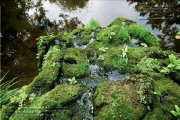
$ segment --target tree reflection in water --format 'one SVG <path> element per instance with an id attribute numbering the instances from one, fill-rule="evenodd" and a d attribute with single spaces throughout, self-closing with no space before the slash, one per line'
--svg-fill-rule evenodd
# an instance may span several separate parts
<path id="1" fill-rule="evenodd" d="M 1 6 L 2 20 L 2 27 L 1 31 L 3 37 L 1 38 L 2 42 L 2 49 L 1 70 L 2 75 L 6 73 L 9 69 L 11 70 L 9 74 L 6 78 L 7 80 L 11 79 L 16 76 L 21 75 L 20 78 L 23 82 L 19 82 L 17 86 L 22 86 L 22 85 L 30 83 L 33 79 L 38 73 L 36 54 L 37 51 L 36 44 L 37 43 L 36 38 L 42 35 L 44 35 L 47 33 L 44 31 L 51 31 L 57 33 L 60 31 L 70 31 L 76 28 L 82 24 L 77 17 L 72 17 L 65 14 L 61 13 L 63 11 L 56 11 L 59 12 L 59 17 L 60 21 L 52 21 L 46 16 L 47 12 L 44 6 L 44 2 L 49 1 L 45 0 L 18 0 L 13 0 L 9 1 L 5 0 L 0 1 Z M 63 9 L 71 11 L 76 9 L 85 7 L 88 0 L 84 0 L 76 2 L 72 2 L 71 0 L 51 0 L 50 3 L 55 4 L 62 4 Z"/>
<path id="2" fill-rule="evenodd" d="M 135 6 L 135 10 L 139 12 L 141 17 L 141 19 L 143 19 L 147 20 L 147 23 L 145 24 L 149 24 L 152 28 L 152 29 L 156 29 L 162 33 L 163 34 L 158 34 L 158 35 L 163 45 L 164 43 L 164 48 L 167 49 L 172 47 L 176 48 L 175 49 L 176 52 L 180 52 L 179 46 L 180 48 L 180 42 L 179 40 L 175 40 L 175 36 L 177 32 L 178 31 L 177 26 L 180 25 L 180 5 L 178 1 L 176 0 L 126 0 L 130 3 L 129 4 L 137 3 Z M 174 47 L 174 42 L 176 46 Z"/>

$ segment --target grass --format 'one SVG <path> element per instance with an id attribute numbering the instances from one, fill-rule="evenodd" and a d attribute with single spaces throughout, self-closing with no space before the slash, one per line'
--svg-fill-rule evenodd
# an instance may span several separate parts
<path id="1" fill-rule="evenodd" d="M 0 99 L 1 97 L 0 102 L 0 108 L 2 108 L 2 106 L 9 102 L 10 98 L 13 98 L 11 97 L 15 96 L 14 91 L 11 91 L 9 90 L 10 88 L 11 87 L 18 82 L 20 81 L 14 82 L 16 78 L 17 80 L 17 77 L 16 77 L 9 81 L 3 82 L 3 81 L 8 73 L 10 72 L 8 71 L 9 72 L 5 72 L 7 73 L 0 78 L 0 84 L 1 82 L 0 87 Z"/>
<path id="2" fill-rule="evenodd" d="M 101 28 L 100 24 L 98 20 L 95 20 L 92 18 L 89 23 L 89 24 L 86 25 L 87 30 L 88 29 L 95 30 L 99 28 Z"/>
<path id="3" fill-rule="evenodd" d="M 134 25 L 130 25 L 128 28 L 128 31 L 131 36 L 140 40 L 143 42 L 144 42 L 149 46 L 158 46 L 159 44 L 157 39 L 151 34 L 150 33 L 148 30 L 141 26 L 137 24 L 132 24 Z"/>

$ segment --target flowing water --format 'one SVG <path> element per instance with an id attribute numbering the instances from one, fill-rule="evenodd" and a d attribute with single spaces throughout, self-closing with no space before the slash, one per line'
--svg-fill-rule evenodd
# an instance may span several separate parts
<path id="1" fill-rule="evenodd" d="M 176 35 L 177 31 L 177 27 L 180 26 L 180 5 L 177 1 L 173 0 L 155 0 L 151 1 L 147 0 L 80 0 L 76 1 L 70 0 L 0 0 L 1 10 L 1 66 L 1 73 L 4 74 L 9 70 L 11 70 L 8 75 L 6 79 L 11 79 L 14 77 L 18 76 L 22 81 L 17 84 L 16 87 L 19 87 L 26 84 L 29 84 L 38 73 L 36 54 L 37 52 L 36 44 L 37 42 L 36 38 L 42 35 L 46 35 L 46 31 L 51 31 L 57 33 L 60 31 L 70 31 L 75 28 L 88 24 L 91 18 L 97 19 L 100 23 L 102 27 L 106 27 L 110 22 L 116 18 L 121 17 L 125 17 L 133 20 L 150 30 L 159 40 L 162 44 L 162 49 L 171 49 L 177 52 L 180 52 L 180 40 L 176 40 L 174 36 Z M 109 76 L 121 76 L 115 71 L 109 74 Z M 80 46 L 76 43 L 74 43 L 75 47 L 84 48 L 87 46 Z M 92 71 L 99 68 L 96 66 L 91 66 Z M 134 44 L 138 44 L 138 41 L 134 39 Z"/>

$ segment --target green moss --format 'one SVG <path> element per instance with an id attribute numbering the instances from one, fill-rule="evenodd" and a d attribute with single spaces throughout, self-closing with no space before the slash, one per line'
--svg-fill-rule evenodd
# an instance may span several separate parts
<path id="1" fill-rule="evenodd" d="M 140 40 L 141 41 L 145 43 L 149 46 L 159 46 L 158 40 L 152 35 L 149 31 L 137 24 L 132 24 L 134 25 L 130 25 L 128 28 L 128 31 L 131 36 L 135 38 Z"/>
<path id="2" fill-rule="evenodd" d="M 122 43 L 129 43 L 130 41 L 130 37 L 126 28 L 123 28 L 119 29 L 119 30 L 116 35 L 114 35 L 112 42 L 113 44 L 117 46 L 118 45 Z"/>
<path id="3" fill-rule="evenodd" d="M 80 36 L 80 40 L 79 44 L 86 45 L 92 37 L 91 35 L 92 31 L 90 30 L 86 30 L 82 31 Z"/>
<path id="4" fill-rule="evenodd" d="M 89 74 L 88 65 L 88 60 L 86 55 L 83 51 L 82 49 L 76 48 L 69 48 L 69 50 L 68 48 L 64 57 L 64 61 L 65 65 L 64 63 L 62 68 L 63 72 L 63 76 L 66 77 L 83 77 L 88 75 Z"/>
<path id="5" fill-rule="evenodd" d="M 111 22 L 108 26 L 109 27 L 113 26 L 116 25 L 114 26 L 125 27 L 129 27 L 127 26 L 137 23 L 135 21 L 122 17 L 118 18 L 117 18 Z"/>
<path id="6" fill-rule="evenodd" d="M 111 26 L 113 27 L 108 27 L 102 30 L 97 33 L 96 38 L 97 40 L 102 42 L 106 44 L 111 43 L 116 43 L 114 39 L 113 41 L 113 37 L 117 34 L 117 31 L 121 28 L 117 26 Z"/>
<path id="7" fill-rule="evenodd" d="M 38 61 L 39 59 L 38 67 L 41 68 L 41 65 L 43 60 L 43 56 L 46 54 L 50 47 L 50 45 L 53 41 L 55 37 L 56 36 L 52 33 L 48 33 L 48 31 L 46 36 L 41 36 L 38 38 L 36 39 L 38 40 L 37 45 L 38 50 L 37 55 Z"/>
<path id="8" fill-rule="evenodd" d="M 124 50 L 123 46 L 120 50 L 120 48 L 111 47 L 113 48 L 109 48 L 105 53 L 101 54 L 99 58 L 99 59 L 104 62 L 102 62 L 104 67 L 110 70 L 112 70 L 117 69 L 119 72 L 123 73 L 127 72 L 129 68 L 128 65 L 128 58 L 124 57 L 123 58 L 122 52 L 123 54 L 123 48 Z"/>
<path id="9" fill-rule="evenodd" d="M 144 106 L 138 102 L 137 96 L 138 98 L 137 89 L 138 89 L 137 84 L 131 83 L 133 82 L 118 81 L 117 82 L 109 83 L 103 83 L 98 85 L 95 91 L 95 97 L 94 102 L 96 107 L 99 109 L 98 112 L 97 111 L 94 118 L 95 120 L 104 119 L 118 119 L 140 119 L 146 111 Z"/>
<path id="10" fill-rule="evenodd" d="M 55 113 L 52 117 L 54 118 L 54 117 L 60 120 L 71 120 L 71 117 L 72 115 L 70 110 L 62 110 L 60 111 Z"/>
<path id="11" fill-rule="evenodd" d="M 77 37 L 73 34 L 75 34 L 79 31 L 75 31 L 73 32 L 69 32 L 71 33 L 66 32 L 62 32 L 58 33 L 57 37 L 62 41 L 68 43 L 69 43 Z"/>
<path id="12" fill-rule="evenodd" d="M 79 97 L 80 97 L 82 93 L 84 93 L 87 89 L 83 86 L 77 85 L 73 85 L 75 86 L 64 84 L 62 84 L 57 86 L 53 89 L 40 97 L 37 98 L 33 101 L 21 108 L 15 111 L 15 112 L 10 118 L 10 120 L 18 120 L 22 119 L 26 120 L 39 119 L 44 119 L 44 118 L 48 112 L 49 111 L 52 109 L 61 109 L 62 106 L 70 102 L 75 100 Z"/>
<path id="13" fill-rule="evenodd" d="M 160 66 L 158 61 L 156 60 L 158 59 L 149 58 L 145 57 L 144 56 L 136 66 L 135 68 L 135 72 L 137 72 L 145 74 L 152 74 L 152 72 L 160 71 Z"/>
<path id="14" fill-rule="evenodd" d="M 146 115 L 145 120 L 150 119 L 161 119 L 166 120 L 173 119 L 174 117 L 171 113 L 171 112 L 169 111 L 174 110 L 174 105 L 180 105 L 180 89 L 179 85 L 175 83 L 171 80 L 167 78 L 166 78 L 161 75 L 162 76 L 158 78 L 160 79 L 155 81 L 155 85 L 154 92 L 156 96 L 154 100 L 153 98 L 153 110 Z"/>

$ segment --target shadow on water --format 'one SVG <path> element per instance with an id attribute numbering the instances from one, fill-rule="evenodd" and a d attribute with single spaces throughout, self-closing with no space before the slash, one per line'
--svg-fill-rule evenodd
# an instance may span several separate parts
<path id="1" fill-rule="evenodd" d="M 88 23 L 91 18 L 95 18 L 100 22 L 102 27 L 106 27 L 110 22 L 116 18 L 121 17 L 126 17 L 133 20 L 142 25 L 146 27 L 155 35 L 159 38 L 163 45 L 165 49 L 172 49 L 176 51 L 176 52 L 180 52 L 180 40 L 175 40 L 174 37 L 177 31 L 176 27 L 180 25 L 180 7 L 178 2 L 173 2 L 170 0 L 155 0 L 151 1 L 143 0 L 117 0 L 113 1 L 103 0 L 80 0 L 76 1 L 70 0 L 30 0 L 26 1 L 20 0 L 1 0 L 1 25 L 2 27 L 1 32 L 3 37 L 1 39 L 2 50 L 1 61 L 1 72 L 3 76 L 8 70 L 11 70 L 6 79 L 9 80 L 17 76 L 22 75 L 18 78 L 23 81 L 18 83 L 17 87 L 27 84 L 29 84 L 38 73 L 36 54 L 37 53 L 36 40 L 39 36 L 46 35 L 46 31 L 51 31 L 55 33 L 55 34 L 61 31 L 71 31 L 71 30 Z M 154 13 L 154 11 L 150 10 L 149 5 L 152 9 L 154 7 L 158 9 L 157 13 Z M 163 6 L 168 7 L 166 9 L 163 7 L 164 13 L 161 8 Z M 152 19 L 158 17 L 167 19 Z M 173 8 L 171 12 L 170 13 L 170 8 Z M 148 18 L 143 20 L 142 18 Z"/>

